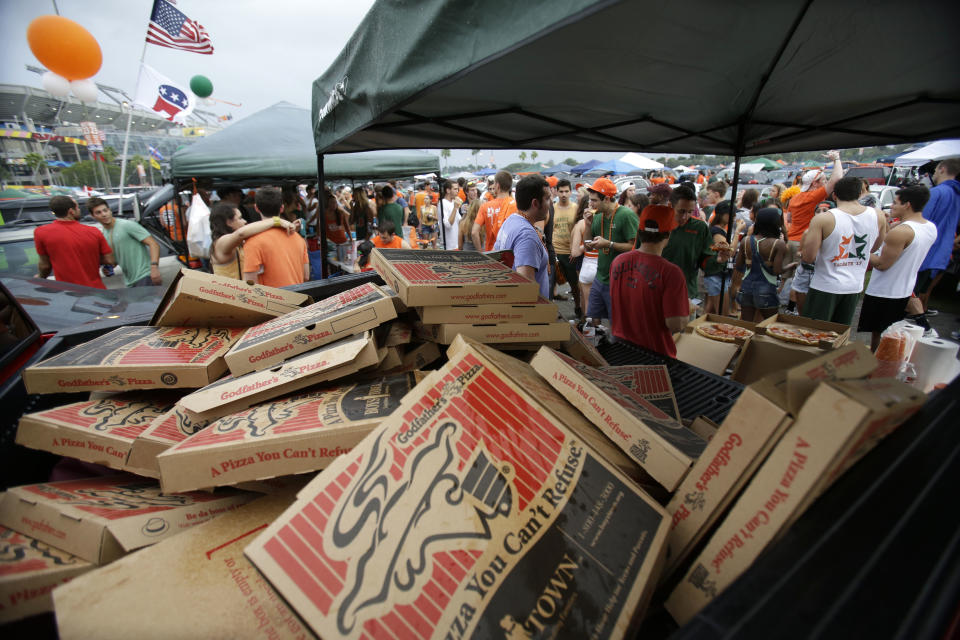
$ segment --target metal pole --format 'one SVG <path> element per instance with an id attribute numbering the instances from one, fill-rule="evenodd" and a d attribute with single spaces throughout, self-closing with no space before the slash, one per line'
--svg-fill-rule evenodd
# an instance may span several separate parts
<path id="1" fill-rule="evenodd" d="M 319 248 L 322 256 L 321 265 L 321 279 L 327 279 L 329 270 L 327 263 L 326 234 L 326 226 L 325 217 L 326 203 L 324 177 L 324 153 L 317 153 L 318 184 L 317 188 L 319 201 L 318 212 Z"/>
<path id="2" fill-rule="evenodd" d="M 442 246 L 444 250 L 446 249 L 445 232 L 445 227 L 442 208 L 443 207 L 444 183 L 441 172 L 438 172 L 438 221 L 440 225 L 440 234 Z"/>
<path id="3" fill-rule="evenodd" d="M 743 140 L 743 135 L 744 127 L 741 123 L 739 137 L 735 159 L 735 163 L 733 179 L 733 186 L 730 201 L 731 205 L 726 234 L 726 239 L 728 246 L 731 240 L 736 211 L 736 196 L 739 177 L 742 149 L 741 145 Z M 723 303 L 725 292 L 725 277 L 721 277 L 721 285 L 719 301 L 719 310 L 722 315 Z"/>
<path id="4" fill-rule="evenodd" d="M 124 189 L 129 138 L 134 107 L 133 101 L 128 105 L 128 122 L 127 122 L 121 159 L 120 192 L 120 200 L 118 204 L 118 215 L 122 215 L 123 209 L 123 195 Z M 135 87 L 133 100 L 135 100 L 139 90 L 139 84 L 147 46 L 147 42 L 145 38 L 141 55 L 137 81 Z"/>

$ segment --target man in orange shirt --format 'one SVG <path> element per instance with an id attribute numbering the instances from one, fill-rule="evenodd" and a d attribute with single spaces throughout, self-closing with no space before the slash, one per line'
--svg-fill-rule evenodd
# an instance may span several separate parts
<path id="1" fill-rule="evenodd" d="M 374 247 L 384 249 L 409 249 L 411 248 L 408 242 L 399 236 L 395 235 L 395 226 L 393 222 L 389 221 L 385 221 L 378 229 L 378 234 L 372 238 Z"/>
<path id="2" fill-rule="evenodd" d="M 267 187 L 256 190 L 255 207 L 265 221 L 273 218 L 275 227 L 250 238 L 244 243 L 243 278 L 267 286 L 278 287 L 302 283 L 310 278 L 310 268 L 305 239 L 297 233 L 289 234 L 283 229 L 279 214 L 282 208 L 281 190 L 274 187 Z"/>
<path id="3" fill-rule="evenodd" d="M 506 171 L 500 171 L 496 174 L 492 188 L 494 198 L 482 204 L 479 209 L 471 231 L 472 239 L 476 247 L 484 246 L 484 252 L 492 250 L 501 226 L 508 216 L 517 212 L 516 202 L 511 195 L 512 183 L 512 175 Z M 480 229 L 485 229 L 485 242 L 481 243 Z"/>

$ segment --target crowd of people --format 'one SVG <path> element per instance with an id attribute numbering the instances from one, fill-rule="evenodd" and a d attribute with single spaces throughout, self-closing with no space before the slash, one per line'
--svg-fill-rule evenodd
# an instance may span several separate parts
<path id="1" fill-rule="evenodd" d="M 918 183 L 897 189 L 890 214 L 882 212 L 864 179 L 845 177 L 838 152 L 831 152 L 826 170 L 812 169 L 797 175 L 792 184 L 773 184 L 763 199 L 755 188 L 740 191 L 735 206 L 728 197 L 730 185 L 705 171 L 680 184 L 668 174 L 651 175 L 651 185 L 643 194 L 630 181 L 617 185 L 606 176 L 586 184 L 533 174 L 516 181 L 507 171 L 498 171 L 486 184 L 462 179 L 419 183 L 405 193 L 395 181 L 329 190 L 265 187 L 246 192 L 237 187 L 221 187 L 213 204 L 209 185 L 198 184 L 197 193 L 210 207 L 210 269 L 217 274 L 281 287 L 311 279 L 308 239 L 315 246 L 320 224 L 333 248 L 347 247 L 357 270 L 371 270 L 370 254 L 374 248 L 429 248 L 470 251 L 513 250 L 515 269 L 539 283 L 543 298 L 562 299 L 557 283 L 569 282 L 576 318 L 596 325 L 607 323 L 613 336 L 674 357 L 673 335 L 698 313 L 728 315 L 756 322 L 779 312 L 850 325 L 867 282 L 858 329 L 872 333 L 875 345 L 886 326 L 906 317 L 927 329 L 928 297 L 957 250 L 957 225 L 960 214 L 960 159 L 941 160 L 932 176 L 932 190 Z M 79 224 L 83 211 L 74 199 L 60 196 L 50 199 L 56 222 L 37 229 L 38 274 L 103 288 L 100 272 L 120 263 L 127 287 L 159 284 L 159 246 L 139 223 L 114 217 L 105 201 L 93 197 L 85 205 L 101 229 Z"/>

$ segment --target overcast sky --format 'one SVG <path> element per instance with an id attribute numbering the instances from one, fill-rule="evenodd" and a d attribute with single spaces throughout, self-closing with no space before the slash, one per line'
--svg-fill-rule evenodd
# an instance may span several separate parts
<path id="1" fill-rule="evenodd" d="M 283 100 L 310 109 L 311 83 L 332 63 L 364 16 L 374 0 L 177 0 L 176 7 L 207 30 L 216 52 L 210 56 L 147 45 L 145 63 L 185 87 L 196 73 L 208 77 L 214 85 L 213 97 L 242 104 L 239 108 L 220 103 L 202 108 L 239 119 Z M 93 80 L 122 89 L 133 96 L 153 0 L 56 0 L 61 15 L 82 24 L 97 39 L 103 52 L 103 65 Z M 27 71 L 24 65 L 42 66 L 29 49 L 26 39 L 26 28 L 35 17 L 55 13 L 52 0 L 0 0 L 0 82 L 40 87 L 40 75 Z M 623 155 L 616 153 L 569 153 L 542 151 L 538 160 L 560 161 L 571 155 L 581 161 L 591 158 L 609 159 Z M 518 160 L 518 151 L 483 151 L 482 161 L 489 161 L 492 152 L 496 164 L 504 165 Z M 454 150 L 449 163 L 456 165 L 471 163 L 470 150 Z"/>

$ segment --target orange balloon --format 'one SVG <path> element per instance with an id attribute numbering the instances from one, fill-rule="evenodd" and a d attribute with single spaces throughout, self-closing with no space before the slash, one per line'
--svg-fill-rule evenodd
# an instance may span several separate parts
<path id="1" fill-rule="evenodd" d="M 102 52 L 96 39 L 81 25 L 64 17 L 53 15 L 44 15 L 33 20 L 27 28 L 27 39 L 32 52 L 47 69 L 72 81 L 89 78 L 96 74 L 102 63 Z"/>

